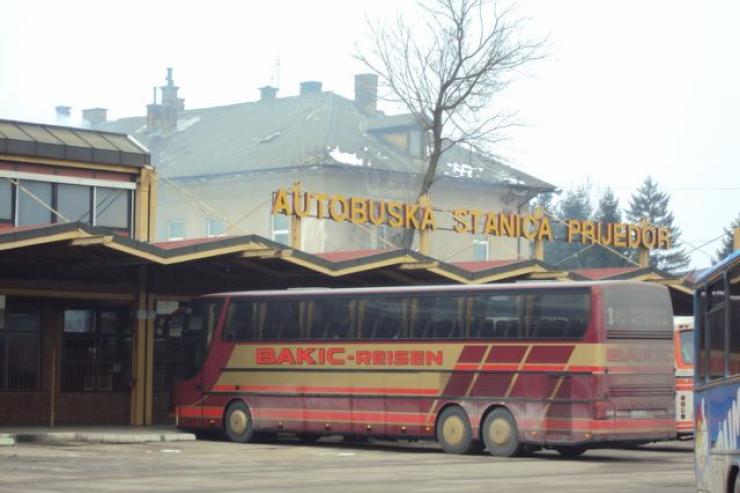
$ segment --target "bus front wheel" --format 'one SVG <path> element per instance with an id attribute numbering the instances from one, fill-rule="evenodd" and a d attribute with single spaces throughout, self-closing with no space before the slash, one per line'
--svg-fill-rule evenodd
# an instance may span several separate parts
<path id="1" fill-rule="evenodd" d="M 473 439 L 471 426 L 466 414 L 462 408 L 455 406 L 447 408 L 441 413 L 437 422 L 437 426 L 436 433 L 438 441 L 446 453 L 459 454 L 465 454 L 473 451 L 475 445 Z"/>
<path id="2" fill-rule="evenodd" d="M 522 449 L 518 434 L 518 429 L 513 416 L 506 408 L 497 408 L 492 411 L 486 416 L 481 430 L 483 441 L 489 454 L 502 457 L 512 457 L 518 455 Z"/>
<path id="3" fill-rule="evenodd" d="M 232 442 L 241 443 L 246 443 L 250 441 L 254 438 L 253 420 L 248 407 L 243 401 L 237 401 L 229 405 L 225 417 L 225 430 L 228 437 Z"/>

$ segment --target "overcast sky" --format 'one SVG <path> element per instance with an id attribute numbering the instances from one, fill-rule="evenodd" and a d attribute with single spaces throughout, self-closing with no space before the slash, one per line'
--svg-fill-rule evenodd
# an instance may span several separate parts
<path id="1" fill-rule="evenodd" d="M 740 16 L 740 1 L 622 0 L 522 0 L 517 11 L 531 17 L 528 34 L 549 36 L 548 59 L 531 68 L 508 92 L 500 104 L 517 111 L 524 126 L 513 131 L 497 152 L 520 169 L 566 190 L 589 179 L 595 188 L 595 201 L 603 187 L 612 186 L 626 206 L 630 193 L 650 174 L 672 196 L 671 204 L 684 239 L 695 247 L 718 236 L 740 212 L 740 63 L 740 32 L 735 25 Z M 155 85 L 163 85 L 166 67 L 171 66 L 187 109 L 255 100 L 259 85 L 280 85 L 280 95 L 295 95 L 302 80 L 321 80 L 327 89 L 352 98 L 354 74 L 365 70 L 350 56 L 366 32 L 365 17 L 390 20 L 396 11 L 407 12 L 414 6 L 409 0 L 219 1 L 200 2 L 3 0 L 0 36 L 0 118 L 53 122 L 55 105 L 71 105 L 77 122 L 81 108 L 101 106 L 109 109 L 109 119 L 144 114 Z M 709 256 L 697 250 L 691 254 L 694 268 L 709 264 Z M 719 246 L 717 241 L 702 249 L 712 255 Z"/>

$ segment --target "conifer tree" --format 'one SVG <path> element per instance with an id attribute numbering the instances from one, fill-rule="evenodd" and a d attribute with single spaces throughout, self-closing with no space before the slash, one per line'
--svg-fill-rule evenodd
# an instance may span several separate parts
<path id="1" fill-rule="evenodd" d="M 669 272 L 674 272 L 686 269 L 689 264 L 689 258 L 682 247 L 680 241 L 680 229 L 673 224 L 675 218 L 669 208 L 670 195 L 660 190 L 657 183 L 649 175 L 636 192 L 632 194 L 628 210 L 626 212 L 627 219 L 631 222 L 637 223 L 645 217 L 651 225 L 669 228 L 672 246 L 671 250 L 652 250 L 650 254 L 650 265 Z M 637 252 L 632 252 L 636 259 Z"/>
<path id="2" fill-rule="evenodd" d="M 545 249 L 545 262 L 563 269 L 576 269 L 590 266 L 589 258 L 594 247 L 582 252 L 585 246 L 579 242 L 569 243 L 565 242 L 566 234 L 566 226 L 556 219 L 553 223 L 553 230 L 556 241 L 549 242 Z M 565 193 L 563 197 L 554 209 L 559 219 L 571 219 L 588 220 L 592 213 L 592 206 L 590 200 L 590 184 L 587 183 Z"/>
<path id="3" fill-rule="evenodd" d="M 740 212 L 737 217 L 731 224 L 729 229 L 724 228 L 725 235 L 722 241 L 722 245 L 720 249 L 716 253 L 715 263 L 720 261 L 734 252 L 734 231 L 738 228 L 740 228 Z"/>
<path id="4" fill-rule="evenodd" d="M 619 199 L 615 196 L 611 188 L 607 187 L 601 196 L 596 210 L 593 215 L 593 221 L 603 224 L 612 223 L 614 224 L 622 222 L 622 214 L 619 203 Z M 627 249 L 610 247 L 610 250 L 600 246 L 596 246 L 590 256 L 589 261 L 592 267 L 618 267 L 632 265 L 630 262 L 616 254 L 611 250 L 615 250 L 627 256 Z"/>

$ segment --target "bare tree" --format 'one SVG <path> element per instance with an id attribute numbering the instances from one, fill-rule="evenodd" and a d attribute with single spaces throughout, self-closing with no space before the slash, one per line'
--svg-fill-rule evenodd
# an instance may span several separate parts
<path id="1" fill-rule="evenodd" d="M 484 154 L 502 135 L 502 130 L 514 123 L 513 115 L 502 110 L 493 110 L 494 99 L 509 83 L 520 68 L 532 61 L 540 58 L 544 40 L 528 40 L 521 35 L 527 18 L 515 17 L 511 7 L 501 8 L 496 0 L 435 0 L 433 4 L 418 2 L 423 18 L 411 23 L 400 14 L 392 24 L 369 23 L 370 49 L 359 51 L 356 57 L 379 76 L 381 85 L 389 90 L 389 99 L 403 104 L 428 133 L 427 164 L 419 191 L 419 197 L 428 193 L 434 180 L 440 159 L 447 150 L 462 143 Z"/>

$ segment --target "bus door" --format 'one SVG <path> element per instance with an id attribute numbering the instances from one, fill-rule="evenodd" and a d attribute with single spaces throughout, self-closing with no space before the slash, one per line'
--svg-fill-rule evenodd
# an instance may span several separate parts
<path id="1" fill-rule="evenodd" d="M 192 419 L 203 426 L 210 414 L 207 401 L 209 386 L 213 384 L 218 375 L 206 375 L 205 367 L 206 358 L 214 333 L 224 300 L 204 298 L 192 302 L 183 307 L 177 314 L 183 317 L 182 326 L 182 336 L 177 350 L 178 384 L 178 400 L 180 407 L 178 411 L 178 416 L 186 419 Z"/>

